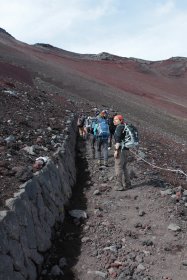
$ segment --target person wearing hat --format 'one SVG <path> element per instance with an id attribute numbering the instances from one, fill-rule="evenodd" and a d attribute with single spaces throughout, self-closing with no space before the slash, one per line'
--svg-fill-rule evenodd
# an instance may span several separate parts
<path id="1" fill-rule="evenodd" d="M 131 183 L 127 167 L 128 151 L 128 149 L 124 147 L 123 149 L 121 146 L 121 142 L 123 138 L 124 140 L 125 135 L 124 126 L 124 119 L 122 115 L 117 115 L 115 116 L 114 117 L 114 124 L 116 127 L 114 135 L 115 145 L 114 157 L 115 161 L 115 169 L 116 181 L 115 190 L 118 191 L 122 191 L 126 189 L 131 187 Z M 123 176 L 124 178 L 125 185 L 123 185 Z"/>
<path id="2" fill-rule="evenodd" d="M 98 118 L 108 119 L 107 118 L 107 112 L 104 110 L 100 112 L 98 116 Z"/>

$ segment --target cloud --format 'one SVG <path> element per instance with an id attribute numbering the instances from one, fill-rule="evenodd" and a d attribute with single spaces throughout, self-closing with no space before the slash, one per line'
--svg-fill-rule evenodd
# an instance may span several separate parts
<path id="1" fill-rule="evenodd" d="M 82 53 L 99 53 L 104 51 L 127 57 L 136 57 L 153 60 L 163 59 L 172 56 L 183 56 L 187 53 L 186 46 L 187 40 L 185 36 L 187 25 L 186 1 L 166 0 L 160 0 L 156 1 L 150 0 L 128 0 L 124 1 L 120 0 L 38 0 L 7 0 L 2 2 L 0 11 L 1 27 L 6 29 L 10 34 L 19 40 L 31 44 L 41 42 L 50 44 L 66 50 Z"/>
<path id="2" fill-rule="evenodd" d="M 156 10 L 156 14 L 158 15 L 162 15 L 160 16 L 164 15 L 171 14 L 172 11 L 173 13 L 175 6 L 175 2 L 176 1 L 171 0 L 167 1 L 162 4 L 161 3 L 159 4 L 157 9 Z"/>
<path id="3" fill-rule="evenodd" d="M 74 28 L 82 22 L 86 24 L 96 21 L 107 13 L 110 13 L 111 7 L 113 0 L 104 0 L 100 1 L 96 0 L 95 5 L 93 1 L 79 0 L 59 0 L 49 1 L 41 0 L 37 1 L 33 0 L 32 1 L 28 0 L 12 0 L 5 3 L 4 2 L 1 6 L 0 12 L 1 24 L 7 28 L 10 33 L 18 38 L 22 39 L 23 37 L 30 42 L 35 40 L 41 38 L 41 40 L 49 38 L 53 38 L 54 34 L 62 34 L 62 32 L 67 32 L 72 30 L 69 29 Z"/>

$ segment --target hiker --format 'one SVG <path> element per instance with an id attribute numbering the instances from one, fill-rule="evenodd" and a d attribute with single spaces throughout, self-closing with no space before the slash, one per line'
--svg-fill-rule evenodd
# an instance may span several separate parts
<path id="1" fill-rule="evenodd" d="M 103 110 L 99 113 L 98 117 L 106 119 L 108 119 L 108 111 L 107 110 Z"/>
<path id="2" fill-rule="evenodd" d="M 103 151 L 104 165 L 104 166 L 108 167 L 108 144 L 109 130 L 109 126 L 106 118 L 107 116 L 105 112 L 103 110 L 99 115 L 96 123 L 94 129 L 94 134 L 96 138 L 97 148 L 97 152 L 98 164 L 101 165 L 102 153 Z"/>
<path id="3" fill-rule="evenodd" d="M 90 122 L 91 117 L 89 115 L 86 119 L 85 117 L 84 128 L 84 134 L 86 139 L 88 139 L 90 131 L 91 121 Z"/>
<path id="4" fill-rule="evenodd" d="M 125 127 L 124 123 L 124 119 L 122 115 L 116 115 L 114 118 L 114 123 L 116 127 L 115 134 L 114 132 L 115 148 L 114 154 L 115 164 L 115 169 L 116 181 L 115 190 L 118 191 L 123 191 L 126 187 L 126 189 L 131 187 L 131 183 L 129 175 L 127 168 L 127 163 L 129 151 L 127 150 L 129 149 L 124 146 L 122 148 L 122 139 L 124 139 L 126 131 L 125 133 L 124 129 Z M 123 178 L 124 177 L 125 184 L 123 187 Z"/>
<path id="5" fill-rule="evenodd" d="M 94 128 L 97 122 L 97 118 L 95 117 L 91 117 L 90 120 L 90 130 L 89 128 L 90 137 L 91 149 L 94 150 L 95 150 L 96 136 L 96 134 L 94 134 Z"/>
<path id="6" fill-rule="evenodd" d="M 114 124 L 114 118 L 117 114 L 118 113 L 114 113 L 111 117 L 109 117 L 108 121 L 110 134 L 109 138 L 108 149 L 110 150 L 112 147 L 112 142 L 116 127 Z"/>
<path id="7" fill-rule="evenodd" d="M 80 137 L 85 138 L 85 131 L 84 127 L 85 121 L 85 116 L 82 114 L 80 114 L 77 121 L 77 126 L 79 130 L 79 133 Z"/>

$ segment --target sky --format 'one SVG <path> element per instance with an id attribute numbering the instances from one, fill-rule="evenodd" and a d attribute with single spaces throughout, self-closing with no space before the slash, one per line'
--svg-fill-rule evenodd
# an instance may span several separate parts
<path id="1" fill-rule="evenodd" d="M 18 40 L 28 44 L 43 43 L 49 44 L 62 49 L 83 54 L 97 54 L 102 52 L 106 52 L 124 57 L 132 57 L 154 61 L 166 59 L 173 57 L 180 56 L 187 57 L 187 0 L 5 0 L 0 0 L 0 27 L 4 29 Z"/>

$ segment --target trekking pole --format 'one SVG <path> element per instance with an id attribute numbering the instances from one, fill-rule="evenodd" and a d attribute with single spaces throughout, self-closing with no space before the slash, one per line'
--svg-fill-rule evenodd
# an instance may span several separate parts
<path id="1" fill-rule="evenodd" d="M 183 171 L 180 169 L 165 168 L 157 166 L 153 164 L 152 164 L 144 159 L 136 153 L 131 150 L 129 151 L 132 153 L 138 158 L 142 160 L 146 163 L 153 167 L 154 168 L 160 169 L 161 170 L 174 172 L 179 173 L 185 176 L 187 181 L 187 174 Z"/>

